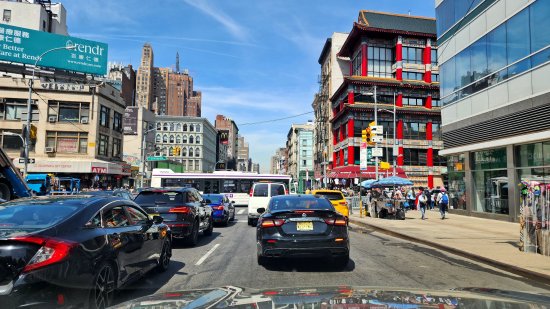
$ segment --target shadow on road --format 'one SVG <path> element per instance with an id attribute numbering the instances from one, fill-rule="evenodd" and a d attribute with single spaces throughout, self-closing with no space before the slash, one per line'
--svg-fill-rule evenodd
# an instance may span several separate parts
<path id="1" fill-rule="evenodd" d="M 171 260 L 169 267 L 165 272 L 159 273 L 153 270 L 148 273 L 142 278 L 131 284 L 122 288 L 115 293 L 115 297 L 113 305 L 145 296 L 154 294 L 162 287 L 173 277 L 179 275 L 187 275 L 187 273 L 180 271 L 185 267 L 185 263 L 178 261 Z"/>
<path id="2" fill-rule="evenodd" d="M 223 237 L 220 232 L 216 232 L 216 230 L 214 230 L 211 236 L 205 236 L 201 233 L 200 232 L 199 237 L 197 245 L 193 246 L 187 245 L 183 240 L 179 239 L 173 239 L 173 249 L 197 248 L 201 247 L 206 246 L 212 242 L 219 237 Z"/>
<path id="3" fill-rule="evenodd" d="M 352 272 L 355 268 L 355 263 L 351 258 L 347 265 L 343 268 L 337 265 L 330 259 L 306 258 L 282 258 L 269 261 L 264 267 L 266 270 L 283 272 Z"/>

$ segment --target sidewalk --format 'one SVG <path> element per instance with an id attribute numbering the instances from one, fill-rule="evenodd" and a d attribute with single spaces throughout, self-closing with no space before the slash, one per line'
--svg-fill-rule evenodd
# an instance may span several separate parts
<path id="1" fill-rule="evenodd" d="M 439 211 L 426 211 L 427 220 L 421 220 L 421 215 L 419 211 L 407 211 L 405 220 L 379 219 L 368 217 L 359 218 L 358 210 L 354 210 L 354 212 L 350 217 L 350 223 L 371 227 L 385 233 L 418 242 L 467 257 L 526 276 L 533 277 L 550 281 L 550 258 L 539 254 L 520 252 L 518 248 L 519 234 L 519 224 L 452 214 L 447 213 L 446 219 L 441 221 Z"/>

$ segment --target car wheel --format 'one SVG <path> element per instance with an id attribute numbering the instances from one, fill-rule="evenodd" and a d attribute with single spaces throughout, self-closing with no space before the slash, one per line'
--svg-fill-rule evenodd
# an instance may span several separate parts
<path id="1" fill-rule="evenodd" d="M 99 269 L 94 278 L 93 285 L 90 295 L 89 303 L 91 309 L 101 309 L 109 307 L 112 303 L 114 297 L 115 285 L 116 287 L 115 278 L 115 273 L 114 269 L 112 265 L 108 263 L 104 263 L 97 269 Z"/>
<path id="2" fill-rule="evenodd" d="M 203 231 L 204 236 L 211 236 L 213 232 L 213 220 L 211 216 L 209 219 L 209 225 L 207 229 Z"/>
<path id="3" fill-rule="evenodd" d="M 9 186 L 4 183 L 0 183 L 0 199 L 6 200 L 7 201 L 11 200 L 11 191 L 9 187 Z"/>
<path id="4" fill-rule="evenodd" d="M 185 238 L 185 242 L 187 245 L 194 246 L 197 244 L 198 240 L 198 231 L 199 233 L 198 226 L 198 221 L 195 221 L 192 228 L 191 234 Z"/>
<path id="5" fill-rule="evenodd" d="M 258 265 L 263 266 L 268 265 L 270 261 L 269 258 L 265 257 L 266 256 L 257 255 L 257 261 Z"/>
<path id="6" fill-rule="evenodd" d="M 229 224 L 229 223 L 231 220 L 230 216 L 228 214 L 227 220 L 223 223 L 225 224 L 223 225 L 227 227 Z"/>
<path id="7" fill-rule="evenodd" d="M 158 262 L 157 268 L 156 268 L 158 272 L 164 272 L 168 269 L 172 253 L 171 252 L 171 245 L 170 241 L 165 241 L 162 250 L 161 255 Z"/>
<path id="8" fill-rule="evenodd" d="M 342 269 L 346 267 L 348 265 L 349 261 L 349 254 L 344 256 L 339 256 L 335 258 L 334 257 L 334 262 L 337 267 Z"/>
<path id="9" fill-rule="evenodd" d="M 248 224 L 249 226 L 253 226 L 253 219 L 249 218 L 248 220 Z"/>
<path id="10" fill-rule="evenodd" d="M 231 217 L 230 221 L 234 221 L 235 217 L 235 211 L 233 211 L 233 213 Z"/>

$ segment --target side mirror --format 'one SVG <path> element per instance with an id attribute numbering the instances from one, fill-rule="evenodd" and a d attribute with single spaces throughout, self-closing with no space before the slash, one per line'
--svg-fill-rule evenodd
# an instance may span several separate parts
<path id="1" fill-rule="evenodd" d="M 163 222 L 163 220 L 164 220 L 162 216 L 155 215 L 154 217 L 153 215 L 153 219 L 152 219 L 155 224 L 159 224 Z"/>
<path id="2" fill-rule="evenodd" d="M 210 199 L 206 199 L 205 202 L 205 204 L 211 204 L 212 203 Z"/>
<path id="3" fill-rule="evenodd" d="M 257 209 L 257 211 L 259 214 L 263 214 L 266 210 L 265 208 L 261 207 Z"/>

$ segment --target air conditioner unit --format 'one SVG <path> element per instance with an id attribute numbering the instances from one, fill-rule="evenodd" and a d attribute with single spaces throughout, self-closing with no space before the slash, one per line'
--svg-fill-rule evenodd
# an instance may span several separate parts
<path id="1" fill-rule="evenodd" d="M 49 116 L 48 118 L 48 122 L 53 123 L 55 123 L 57 120 L 57 116 L 53 115 L 55 116 Z"/>
<path id="2" fill-rule="evenodd" d="M 53 153 L 55 152 L 55 148 L 53 147 L 45 147 L 45 152 L 48 153 Z"/>
<path id="3" fill-rule="evenodd" d="M 88 118 L 82 118 L 80 122 L 82 123 L 80 124 L 88 124 Z"/>

